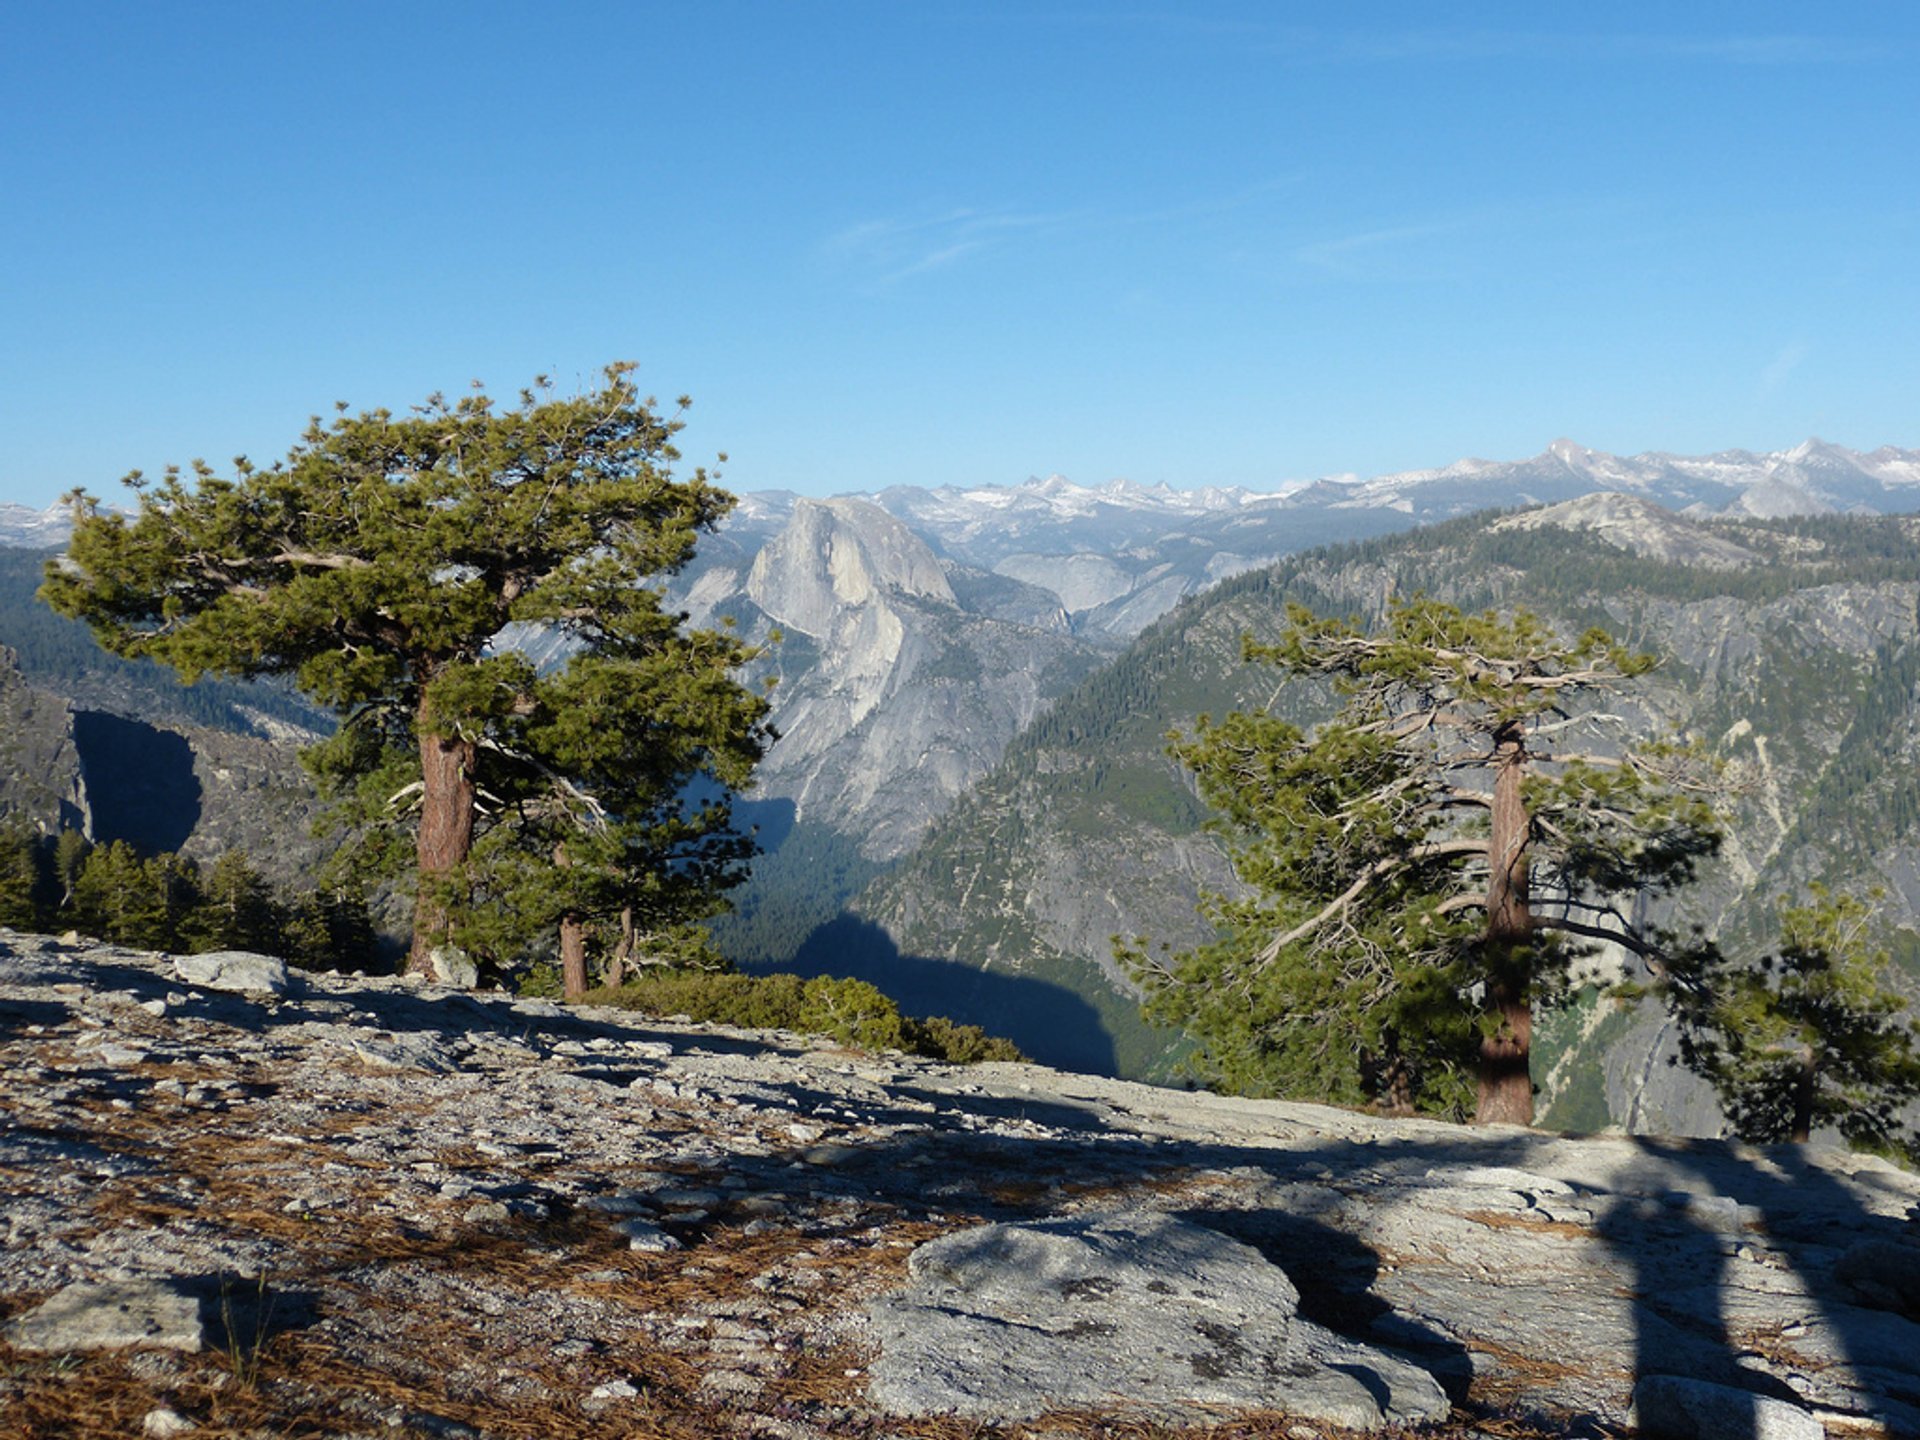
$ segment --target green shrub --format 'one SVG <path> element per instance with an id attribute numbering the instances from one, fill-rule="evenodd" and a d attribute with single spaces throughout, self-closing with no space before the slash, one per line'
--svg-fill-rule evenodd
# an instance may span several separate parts
<path id="1" fill-rule="evenodd" d="M 763 1029 L 783 1029 L 825 1036 L 845 1045 L 867 1050 L 896 1049 L 961 1065 L 984 1060 L 1023 1061 L 1027 1058 L 1010 1042 L 943 1017 L 920 1019 L 901 1016 L 896 1003 L 870 983 L 851 978 L 817 977 L 808 981 L 787 972 L 758 976 L 727 972 L 671 970 L 645 976 L 616 988 L 604 987 L 583 996 L 583 1003 L 614 1006 L 657 1016 L 684 1015 L 697 1022 Z"/>
<path id="2" fill-rule="evenodd" d="M 685 1015 L 694 1021 L 757 1028 L 800 1029 L 803 983 L 798 976 L 785 974 L 762 976 L 700 970 L 670 970 L 644 976 L 619 987 L 598 989 L 583 997 L 584 1003 L 611 1005 L 660 1016 Z"/>
<path id="3" fill-rule="evenodd" d="M 798 1027 L 802 1031 L 830 1036 L 842 1043 L 867 1050 L 904 1048 L 905 1039 L 900 1013 L 895 1003 L 871 983 L 851 978 L 833 978 L 820 976 L 806 982 Z"/>
<path id="4" fill-rule="evenodd" d="M 983 1061 L 1025 1062 L 1028 1058 L 1009 1040 L 987 1034 L 980 1026 L 957 1023 L 946 1017 L 935 1016 L 922 1019 L 909 1019 L 904 1022 L 908 1049 L 916 1054 L 957 1064 L 970 1064 Z"/>

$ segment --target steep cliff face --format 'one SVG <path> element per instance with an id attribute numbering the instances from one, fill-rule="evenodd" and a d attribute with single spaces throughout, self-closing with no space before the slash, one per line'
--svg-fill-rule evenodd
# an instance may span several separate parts
<path id="1" fill-rule="evenodd" d="M 6 648 L 0 646 L 0 815 L 18 815 L 49 830 L 77 829 L 98 843 L 122 839 L 147 852 L 170 850 L 208 861 L 230 849 L 244 849 L 264 875 L 296 885 L 308 877 L 327 848 L 309 833 L 321 806 L 291 744 L 196 726 L 169 726 L 82 707 L 26 682 Z"/>
<path id="2" fill-rule="evenodd" d="M 1053 696 L 1097 662 L 1098 651 L 1069 634 L 1064 610 L 1049 594 L 1013 579 L 943 562 L 903 522 L 865 500 L 794 501 L 784 527 L 764 542 L 749 565 L 716 564 L 690 582 L 683 602 L 700 622 L 733 613 L 758 637 L 781 631 L 766 663 L 775 679 L 773 720 L 781 735 L 761 768 L 756 798 L 792 802 L 795 817 L 857 835 L 860 850 L 872 860 L 888 860 L 908 849 L 963 790 L 987 772 L 1009 741 Z"/>
<path id="3" fill-rule="evenodd" d="M 775 621 L 821 639 L 832 633 L 847 612 L 872 608 L 888 596 L 914 597 L 948 605 L 957 603 L 952 589 L 932 552 L 907 527 L 874 504 L 856 499 L 802 500 L 795 504 L 789 523 L 755 558 L 748 580 L 747 593 Z"/>
<path id="4" fill-rule="evenodd" d="M 1239 663 L 1240 636 L 1277 634 L 1286 602 L 1366 615 L 1391 595 L 1425 591 L 1470 608 L 1526 606 L 1571 633 L 1596 623 L 1670 658 L 1640 690 L 1611 706 L 1629 729 L 1690 731 L 1713 743 L 1740 771 L 1727 848 L 1671 918 L 1703 924 L 1734 946 L 1764 947 L 1775 897 L 1816 879 L 1887 887 L 1889 921 L 1909 925 L 1920 912 L 1920 773 L 1912 762 L 1920 752 L 1920 523 L 1892 518 L 1743 525 L 1694 521 L 1633 500 L 1571 505 L 1495 523 L 1465 520 L 1395 539 L 1302 556 L 1190 600 L 1054 706 L 902 865 L 863 894 L 856 908 L 899 954 L 1042 973 L 1090 1000 L 1125 990 L 1108 957 L 1111 935 L 1145 933 L 1181 947 L 1198 939 L 1197 892 L 1233 885 L 1184 777 L 1164 753 L 1164 736 L 1201 713 L 1270 705 L 1305 723 L 1326 712 L 1326 695 Z M 1649 1128 L 1696 1134 L 1714 1121 L 1702 1089 L 1668 1061 L 1673 1041 L 1657 1016 L 1636 1017 L 1601 1006 L 1556 1031 L 1545 1108 L 1600 1124 L 1638 1119 Z M 1173 1037 L 1155 1042 L 1101 1000 L 1124 1069 L 1146 1074 Z"/>
<path id="5" fill-rule="evenodd" d="M 16 652 L 0 645 L 0 817 L 19 817 L 51 830 L 90 828 L 91 818 L 73 735 L 73 711 L 65 700 L 30 686 L 20 672 Z"/>

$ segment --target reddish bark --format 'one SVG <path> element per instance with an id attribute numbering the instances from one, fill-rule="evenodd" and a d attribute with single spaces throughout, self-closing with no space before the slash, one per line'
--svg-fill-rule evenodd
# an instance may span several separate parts
<path id="1" fill-rule="evenodd" d="M 412 941 L 407 967 L 410 973 L 431 973 L 431 950 L 450 941 L 451 919 L 446 906 L 432 894 L 432 882 L 462 866 L 471 850 L 476 814 L 475 747 L 471 741 L 436 736 L 426 729 L 424 718 L 418 735 L 422 767 L 422 803 L 416 853 L 420 886 L 416 895 Z"/>
<path id="2" fill-rule="evenodd" d="M 567 912 L 559 920 L 559 939 L 564 999 L 576 1002 L 584 996 L 588 988 L 586 940 L 583 922 L 577 914 Z M 553 858 L 557 867 L 566 868 L 572 866 L 563 843 L 555 846 Z"/>
<path id="3" fill-rule="evenodd" d="M 560 919 L 559 934 L 564 998 L 569 1001 L 578 1001 L 586 994 L 588 987 L 586 944 L 584 927 L 578 916 L 566 915 Z"/>
<path id="4" fill-rule="evenodd" d="M 1533 929 L 1529 905 L 1528 843 L 1531 823 L 1521 791 L 1527 760 L 1520 727 L 1508 726 L 1495 734 L 1495 766 L 1489 854 L 1490 869 L 1485 947 L 1487 974 L 1484 1006 L 1494 1028 L 1480 1045 L 1475 1123 L 1532 1124 L 1533 1100 L 1530 1072 L 1532 1013 L 1525 954 Z"/>

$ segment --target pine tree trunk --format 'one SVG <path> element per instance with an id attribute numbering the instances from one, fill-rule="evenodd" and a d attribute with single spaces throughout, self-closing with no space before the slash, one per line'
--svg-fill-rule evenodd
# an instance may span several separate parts
<path id="1" fill-rule="evenodd" d="M 570 1002 L 578 1001 L 586 994 L 588 987 L 586 944 L 584 927 L 577 915 L 562 915 L 559 926 L 560 949 L 564 998 Z"/>
<path id="2" fill-rule="evenodd" d="M 472 846 L 476 814 L 475 748 L 472 742 L 437 736 L 426 730 L 423 714 L 419 737 L 423 785 L 421 814 L 417 842 L 417 868 L 419 884 L 414 907 L 413 934 L 407 969 L 413 973 L 431 973 L 431 950 L 449 942 L 451 918 L 444 903 L 431 893 L 432 881 L 458 868 L 467 858 Z"/>
<path id="3" fill-rule="evenodd" d="M 1532 938 L 1527 847 L 1531 825 L 1521 792 L 1527 761 L 1522 732 L 1511 725 L 1495 735 L 1496 757 L 1489 851 L 1490 872 L 1485 943 L 1486 971 L 1484 1005 L 1494 1029 L 1480 1044 L 1476 1123 L 1532 1124 L 1533 1098 L 1530 1074 L 1532 1015 L 1527 953 Z"/>
<path id="4" fill-rule="evenodd" d="M 1798 1145 L 1810 1143 L 1813 1115 L 1816 1074 L 1815 1054 L 1811 1046 L 1804 1046 L 1799 1054 L 1794 1096 L 1794 1107 L 1790 1140 Z"/>
<path id="5" fill-rule="evenodd" d="M 585 995 L 588 985 L 585 932 L 583 922 L 577 914 L 569 912 L 561 916 L 559 923 L 559 936 L 564 1000 L 577 1002 Z M 565 869 L 572 865 L 564 844 L 556 844 L 553 855 L 555 866 Z"/>
<path id="6" fill-rule="evenodd" d="M 1380 1102 L 1381 1113 L 1389 1116 L 1410 1117 L 1416 1113 L 1411 1069 L 1397 1044 L 1390 1042 L 1385 1060 Z"/>

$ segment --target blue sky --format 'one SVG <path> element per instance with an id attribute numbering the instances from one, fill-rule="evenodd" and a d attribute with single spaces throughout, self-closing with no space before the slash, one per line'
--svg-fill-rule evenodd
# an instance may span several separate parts
<path id="1" fill-rule="evenodd" d="M 129 467 L 283 454 L 309 415 L 338 400 L 397 408 L 479 377 L 507 395 L 541 372 L 569 387 L 628 357 L 662 398 L 691 393 L 688 462 L 729 451 L 728 485 L 824 493 L 901 483 L 1013 483 L 1031 474 L 1272 488 L 1290 479 L 1533 454 L 1559 434 L 1617 452 L 1785 447 L 1813 433 L 1855 447 L 1920 443 L 1920 6 L 1727 5 L 875 4 L 43 4 L 14 0 L 0 11 L 0 498 L 42 505 L 76 483 L 110 496 Z"/>

